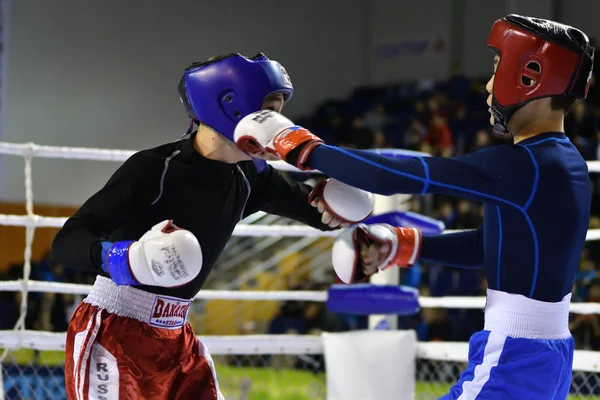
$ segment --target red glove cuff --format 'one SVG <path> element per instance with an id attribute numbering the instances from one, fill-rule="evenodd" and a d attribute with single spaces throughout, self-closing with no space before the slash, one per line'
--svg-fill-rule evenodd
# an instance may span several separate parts
<path id="1" fill-rule="evenodd" d="M 389 266 L 409 267 L 413 265 L 419 258 L 422 246 L 422 235 L 419 229 L 415 228 L 394 227 L 398 240 L 398 246 L 396 253 Z"/>
<path id="2" fill-rule="evenodd" d="M 286 162 L 292 163 L 298 168 L 302 170 L 310 170 L 313 168 L 306 167 L 303 165 L 307 160 L 312 150 L 317 146 L 324 143 L 324 141 L 306 129 L 298 127 L 293 127 L 285 130 L 278 135 L 274 140 L 274 146 L 276 150 Z M 288 154 L 293 150 L 297 148 L 302 145 L 302 148 L 295 160 L 288 160 Z"/>

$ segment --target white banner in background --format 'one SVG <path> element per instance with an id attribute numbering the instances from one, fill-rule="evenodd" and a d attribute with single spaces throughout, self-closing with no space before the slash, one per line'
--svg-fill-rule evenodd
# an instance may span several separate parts
<path id="1" fill-rule="evenodd" d="M 417 348 L 416 332 L 412 331 L 377 331 L 368 330 L 337 333 L 322 333 L 326 369 L 327 389 L 327 400 L 413 400 L 415 393 L 415 364 Z"/>

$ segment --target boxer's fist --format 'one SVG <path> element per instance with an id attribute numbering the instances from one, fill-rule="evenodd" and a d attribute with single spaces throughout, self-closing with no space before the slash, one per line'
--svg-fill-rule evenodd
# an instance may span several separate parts
<path id="1" fill-rule="evenodd" d="M 312 206 L 317 208 L 322 215 L 322 222 L 332 228 L 339 227 L 346 227 L 364 220 L 372 213 L 374 205 L 374 199 L 372 194 L 366 191 L 352 187 L 334 179 L 328 179 L 320 181 L 311 192 L 309 196 L 309 202 Z"/>
<path id="2" fill-rule="evenodd" d="M 296 125 L 284 116 L 274 111 L 268 110 L 263 110 L 247 115 L 238 123 L 234 131 L 234 140 L 239 149 L 254 157 L 270 160 L 281 159 L 303 170 L 311 169 L 303 166 L 313 148 L 325 142 L 306 129 Z"/>
<path id="3" fill-rule="evenodd" d="M 202 250 L 198 241 L 191 232 L 176 227 L 171 220 L 166 220 L 153 227 L 137 241 L 131 242 L 117 242 L 110 247 L 106 260 L 106 270 L 117 285 L 148 285 L 166 287 L 175 287 L 183 285 L 193 280 L 201 271 L 203 260 Z"/>
<path id="4" fill-rule="evenodd" d="M 421 232 L 416 228 L 407 228 L 395 227 L 385 224 L 378 224 L 370 225 L 361 224 L 343 231 L 336 239 L 332 251 L 332 264 L 337 275 L 343 282 L 348 284 L 365 281 L 376 272 L 395 266 L 402 267 L 408 267 L 413 265 L 419 257 L 422 241 Z"/>

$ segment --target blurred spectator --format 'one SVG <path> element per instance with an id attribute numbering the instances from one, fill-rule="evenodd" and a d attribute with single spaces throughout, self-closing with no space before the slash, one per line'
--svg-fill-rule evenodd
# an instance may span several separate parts
<path id="1" fill-rule="evenodd" d="M 586 248 L 589 252 L 589 256 L 597 265 L 600 261 L 600 241 L 590 241 L 586 243 Z M 600 218 L 595 215 L 591 215 L 589 223 L 589 229 L 600 229 Z"/>
<path id="2" fill-rule="evenodd" d="M 450 122 L 450 128 L 455 146 L 456 155 L 466 154 L 472 145 L 473 135 L 471 131 L 471 124 L 467 117 L 467 110 L 466 105 L 460 104 L 456 106 L 456 110 Z"/>
<path id="3" fill-rule="evenodd" d="M 470 332 L 473 333 L 483 329 L 484 327 L 484 311 L 480 309 L 472 309 L 467 311 L 467 319 L 469 327 Z M 475 291 L 474 296 L 486 296 L 488 287 L 487 281 L 484 273 L 480 269 L 479 274 L 479 283 Z"/>
<path id="4" fill-rule="evenodd" d="M 448 310 L 443 308 L 436 308 L 434 309 L 430 309 L 428 313 L 424 315 L 424 321 L 427 328 L 426 341 L 454 341 L 454 324 L 448 317 Z"/>
<path id="5" fill-rule="evenodd" d="M 365 126 L 365 121 L 364 117 L 360 116 L 355 116 L 352 121 L 352 126 L 344 138 L 344 142 L 346 142 L 346 147 L 361 149 L 368 149 L 373 148 L 374 142 L 374 133 L 369 129 Z"/>
<path id="6" fill-rule="evenodd" d="M 327 128 L 326 128 L 328 132 L 327 136 L 331 143 L 339 143 L 344 137 L 345 133 L 343 127 L 343 123 L 342 118 L 338 115 L 333 115 L 330 119 Z M 322 139 L 327 140 L 326 137 Z"/>
<path id="7" fill-rule="evenodd" d="M 348 326 L 342 317 L 329 311 L 324 303 L 309 302 L 304 309 L 304 317 L 306 321 L 307 334 L 319 334 L 323 332 L 339 332 L 349 330 Z"/>
<path id="8" fill-rule="evenodd" d="M 482 220 L 469 201 L 464 199 L 459 199 L 455 216 L 454 225 L 454 229 L 469 229 L 478 228 L 482 224 Z"/>
<path id="9" fill-rule="evenodd" d="M 451 76 L 448 82 L 448 94 L 450 98 L 454 101 L 458 103 L 465 104 L 468 100 L 470 85 L 469 79 L 465 76 L 461 66 L 458 62 L 452 65 Z"/>
<path id="10" fill-rule="evenodd" d="M 278 312 L 269 324 L 267 333 L 272 334 L 283 334 L 294 333 L 298 334 L 306 332 L 306 322 L 304 319 L 304 305 L 302 302 L 294 301 L 287 301 L 282 304 Z M 289 290 L 308 290 L 311 288 L 305 286 L 311 282 L 303 281 L 299 282 L 293 277 L 289 276 L 287 284 Z"/>
<path id="11" fill-rule="evenodd" d="M 416 151 L 420 150 L 421 146 L 422 139 L 425 135 L 426 129 L 418 118 L 415 117 L 410 120 L 410 124 L 408 128 L 404 134 L 404 148 L 410 150 Z"/>
<path id="12" fill-rule="evenodd" d="M 267 333 L 272 334 L 300 334 L 306 332 L 306 322 L 303 317 L 303 313 L 301 307 L 294 307 L 298 302 L 285 302 L 282 306 L 269 325 Z"/>
<path id="13" fill-rule="evenodd" d="M 13 329 L 19 314 L 19 305 L 17 302 L 17 293 L 9 291 L 0 291 L 0 329 L 5 330 Z M 14 280 L 22 278 L 22 269 L 18 266 L 11 266 L 0 275 L 0 280 Z"/>
<path id="14" fill-rule="evenodd" d="M 570 329 L 575 339 L 577 347 L 596 351 L 600 350 L 600 318 L 598 314 L 576 314 L 569 326 Z M 592 302 L 600 302 L 600 279 L 595 279 L 590 286 L 587 301 Z"/>
<path id="15" fill-rule="evenodd" d="M 451 132 L 444 118 L 438 115 L 433 115 L 429 128 L 426 133 L 424 139 L 432 148 L 435 156 L 450 157 L 452 154 L 454 144 Z"/>
<path id="16" fill-rule="evenodd" d="M 565 118 L 565 131 L 568 136 L 587 160 L 596 159 L 596 149 L 598 141 L 597 137 L 598 133 L 598 122 L 595 115 L 588 108 L 583 100 L 579 99 L 573 105 L 571 110 Z"/>
<path id="17" fill-rule="evenodd" d="M 428 120 L 428 112 L 424 101 L 420 100 L 417 100 L 414 104 L 414 117 L 421 121 L 424 124 L 426 124 Z"/>
<path id="18" fill-rule="evenodd" d="M 412 212 L 419 213 L 423 213 L 422 199 L 418 197 L 414 196 L 410 199 L 408 210 Z"/>
<path id="19" fill-rule="evenodd" d="M 46 331 L 63 332 L 67 330 L 68 324 L 70 317 L 67 310 L 69 305 L 73 302 L 74 298 L 73 294 L 49 293 L 43 293 L 38 310 L 34 326 L 35 329 Z M 49 252 L 47 252 L 36 268 L 37 275 L 44 281 L 49 282 L 68 282 L 71 280 L 66 276 L 67 272 L 62 264 L 58 264 L 51 260 Z"/>
<path id="20" fill-rule="evenodd" d="M 391 144 L 384 133 L 385 132 L 379 131 L 378 131 L 374 133 L 374 139 L 373 148 L 379 149 L 392 147 Z"/>
<path id="21" fill-rule="evenodd" d="M 416 288 L 420 286 L 421 282 L 421 266 L 418 261 L 410 268 L 400 268 L 400 284 L 404 286 L 412 287 Z"/>
<path id="22" fill-rule="evenodd" d="M 485 129 L 480 129 L 476 131 L 475 136 L 475 141 L 472 146 L 471 151 L 476 151 L 484 148 L 489 146 L 491 144 L 491 140 L 490 133 Z"/>
<path id="23" fill-rule="evenodd" d="M 448 317 L 447 309 L 427 308 L 422 308 L 421 313 L 422 318 L 417 328 L 417 334 L 420 341 L 453 341 L 455 337 L 455 327 L 452 321 Z M 420 295 L 425 297 L 430 295 L 429 289 L 421 288 Z"/>
<path id="24" fill-rule="evenodd" d="M 437 218 L 443 221 L 447 229 L 454 229 L 456 218 L 456 214 L 453 207 L 451 202 L 445 200 L 441 205 L 439 209 Z"/>
<path id="25" fill-rule="evenodd" d="M 577 301 L 584 301 L 588 296 L 589 287 L 594 280 L 600 277 L 598 271 L 594 262 L 589 257 L 589 253 L 588 249 L 584 249 L 582 252 L 579 271 L 577 272 L 575 285 L 576 287 L 576 291 L 575 293 Z"/>
<path id="26" fill-rule="evenodd" d="M 430 96 L 427 102 L 427 108 L 428 120 L 432 122 L 435 117 L 447 118 L 447 113 L 442 107 L 442 100 L 441 95 L 437 94 L 433 94 L 435 95 Z"/>
<path id="27" fill-rule="evenodd" d="M 389 121 L 389 117 L 386 113 L 385 105 L 382 103 L 378 103 L 365 114 L 365 119 L 364 124 L 366 128 L 374 132 L 383 132 L 385 127 Z"/>

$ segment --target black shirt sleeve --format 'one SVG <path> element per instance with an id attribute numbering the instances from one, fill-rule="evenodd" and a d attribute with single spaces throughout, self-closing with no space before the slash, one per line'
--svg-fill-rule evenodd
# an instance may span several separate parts
<path id="1" fill-rule="evenodd" d="M 269 165 L 265 170 L 258 174 L 252 187 L 252 191 L 245 212 L 244 217 L 260 210 L 265 212 L 290 218 L 321 230 L 332 230 L 326 225 L 321 223 L 321 215 L 317 210 L 308 203 L 308 198 L 312 188 L 308 185 L 296 182 L 291 180 Z"/>
<path id="2" fill-rule="evenodd" d="M 152 202 L 151 195 L 159 193 L 158 182 L 149 182 L 147 178 L 151 166 L 148 158 L 137 153 L 125 162 L 113 175 L 104 187 L 85 202 L 81 207 L 65 224 L 55 237 L 52 246 L 52 256 L 55 261 L 75 269 L 90 270 L 101 272 L 101 262 L 102 240 L 106 237 L 126 219 L 138 213 L 141 206 L 147 206 Z M 149 186 L 156 186 L 156 190 L 152 190 Z"/>

